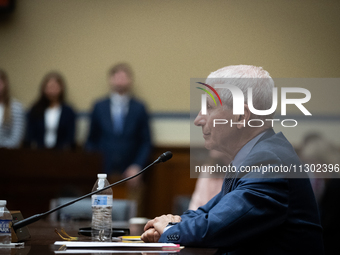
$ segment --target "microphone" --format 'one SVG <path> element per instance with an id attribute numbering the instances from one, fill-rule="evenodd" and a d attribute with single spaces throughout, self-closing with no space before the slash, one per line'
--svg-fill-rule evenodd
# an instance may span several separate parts
<path id="1" fill-rule="evenodd" d="M 77 202 L 85 198 L 98 193 L 114 186 L 129 180 L 138 176 L 141 174 L 150 167 L 154 165 L 162 162 L 166 162 L 168 160 L 172 158 L 172 152 L 168 151 L 159 156 L 155 161 L 146 167 L 136 174 L 132 176 L 126 178 L 114 183 L 99 190 L 94 191 L 78 198 L 59 206 L 44 213 L 34 215 L 26 219 L 13 223 L 12 226 L 13 230 L 15 231 L 23 227 L 35 222 L 44 217 L 58 210 Z"/>
<path id="2" fill-rule="evenodd" d="M 168 151 L 160 155 L 156 161 L 159 163 L 160 162 L 165 162 L 170 159 L 172 158 L 172 152 Z"/>

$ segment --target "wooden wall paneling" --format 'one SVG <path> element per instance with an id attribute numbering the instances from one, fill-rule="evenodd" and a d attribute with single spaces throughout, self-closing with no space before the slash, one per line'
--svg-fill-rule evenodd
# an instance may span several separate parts
<path id="1" fill-rule="evenodd" d="M 25 218 L 34 214 L 45 212 L 49 209 L 49 202 L 51 199 L 63 196 L 81 196 L 91 191 L 98 174 L 102 169 L 102 163 L 101 156 L 98 154 L 79 151 L 74 152 L 68 151 L 64 152 L 47 150 L 32 150 L 22 149 L 12 150 L 0 149 L 0 170 L 1 174 L 0 183 L 0 199 L 6 199 L 11 210 L 21 210 Z M 143 176 L 146 185 L 144 193 L 144 207 L 141 215 L 151 218 L 163 214 L 171 213 L 174 200 L 178 195 L 191 195 L 194 189 L 196 179 L 190 179 L 190 173 L 189 169 L 190 161 L 190 152 L 189 148 L 161 148 L 155 148 L 151 159 L 155 159 L 162 153 L 168 150 L 173 151 L 173 158 L 165 163 L 158 164 L 149 169 Z M 114 198 L 126 198 L 128 193 L 127 186 L 123 183 L 113 188 L 113 194 Z"/>

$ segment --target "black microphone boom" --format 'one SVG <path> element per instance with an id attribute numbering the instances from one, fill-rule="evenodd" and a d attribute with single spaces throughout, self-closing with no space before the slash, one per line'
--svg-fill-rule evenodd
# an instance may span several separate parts
<path id="1" fill-rule="evenodd" d="M 129 180 L 138 176 L 141 174 L 150 167 L 158 163 L 165 162 L 170 159 L 172 158 L 172 154 L 169 150 L 159 156 L 155 161 L 143 169 L 135 175 L 126 178 L 114 183 L 99 190 L 94 191 L 83 196 L 66 203 L 48 211 L 44 213 L 34 215 L 26 219 L 13 223 L 12 227 L 13 227 L 14 231 L 35 222 L 44 217 L 60 209 L 70 205 L 83 199 L 90 196 L 112 187 L 119 184 Z"/>

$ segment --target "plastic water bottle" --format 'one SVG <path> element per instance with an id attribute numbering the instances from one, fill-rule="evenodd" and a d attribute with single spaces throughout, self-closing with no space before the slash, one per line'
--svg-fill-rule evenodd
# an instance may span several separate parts
<path id="1" fill-rule="evenodd" d="M 111 188 L 109 188 L 92 196 L 92 241 L 101 241 L 112 242 L 112 197 L 113 193 Z M 95 191 L 103 188 L 109 185 L 106 174 L 98 174 L 98 179 L 95 184 L 92 190 Z"/>
<path id="2" fill-rule="evenodd" d="M 11 242 L 11 232 L 12 218 L 11 214 L 6 207 L 7 201 L 5 200 L 0 200 L 0 245 L 3 244 L 10 244 Z"/>

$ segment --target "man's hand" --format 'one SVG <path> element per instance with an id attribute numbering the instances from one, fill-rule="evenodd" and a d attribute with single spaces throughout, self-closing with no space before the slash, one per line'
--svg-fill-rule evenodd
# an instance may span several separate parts
<path id="1" fill-rule="evenodd" d="M 138 173 L 141 169 L 142 168 L 138 165 L 135 164 L 131 165 L 123 172 L 123 177 L 126 178 L 134 175 Z M 138 187 L 142 180 L 140 175 L 128 181 L 127 184 L 129 187 L 130 188 L 134 188 Z"/>
<path id="2" fill-rule="evenodd" d="M 141 239 L 145 242 L 157 242 L 162 234 L 163 234 L 164 230 L 170 222 L 179 222 L 181 221 L 181 217 L 177 215 L 173 215 L 169 214 L 167 215 L 163 215 L 152 220 L 151 220 L 145 225 L 144 230 L 145 231 L 141 237 Z"/>
<path id="3" fill-rule="evenodd" d="M 141 240 L 147 243 L 158 242 L 159 239 L 161 235 L 153 228 L 149 228 L 148 230 L 144 232 L 141 236 Z"/>

